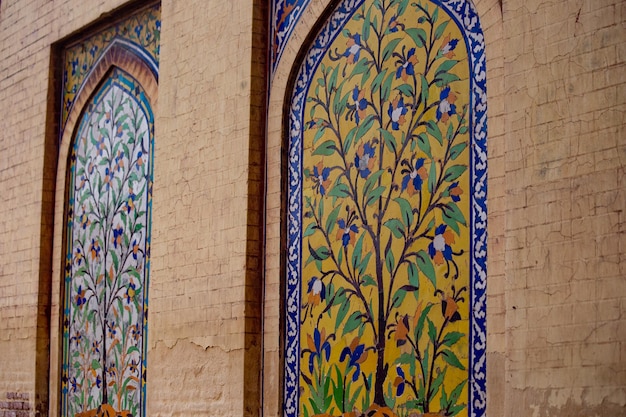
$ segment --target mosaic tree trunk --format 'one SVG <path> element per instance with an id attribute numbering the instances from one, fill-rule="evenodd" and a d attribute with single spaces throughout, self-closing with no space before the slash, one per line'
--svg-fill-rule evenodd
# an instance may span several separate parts
<path id="1" fill-rule="evenodd" d="M 144 350 L 147 308 L 147 260 L 149 256 L 149 229 L 151 194 L 151 167 L 152 113 L 141 87 L 131 77 L 119 70 L 114 70 L 85 112 L 76 136 L 71 163 L 70 214 L 68 232 L 68 265 L 66 276 L 66 299 L 64 364 L 65 415 L 72 416 L 107 404 L 118 410 L 125 410 L 136 416 L 141 415 L 145 364 Z"/>
<path id="2" fill-rule="evenodd" d="M 293 141 L 289 156 L 300 172 L 291 172 L 290 214 L 299 216 L 299 237 L 301 260 L 293 268 L 300 271 L 299 304 L 299 415 L 345 415 L 356 410 L 402 416 L 427 414 L 452 416 L 467 413 L 470 319 L 470 183 L 470 68 L 464 35 L 450 16 L 437 4 L 427 1 L 377 0 L 359 2 L 312 71 L 300 114 L 292 112 L 292 136 L 301 125 L 301 160 Z M 292 209 L 301 190 L 301 211 Z M 354 2 L 345 2 L 340 6 L 349 9 Z"/>

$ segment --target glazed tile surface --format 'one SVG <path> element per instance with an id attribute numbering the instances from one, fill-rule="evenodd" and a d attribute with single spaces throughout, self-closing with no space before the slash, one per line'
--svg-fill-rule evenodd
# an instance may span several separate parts
<path id="1" fill-rule="evenodd" d="M 290 111 L 286 341 L 285 346 L 285 416 L 344 415 L 355 410 L 383 415 L 485 415 L 486 113 L 484 46 L 475 11 L 467 1 L 456 1 L 346 0 L 341 3 L 316 38 L 299 71 Z"/>

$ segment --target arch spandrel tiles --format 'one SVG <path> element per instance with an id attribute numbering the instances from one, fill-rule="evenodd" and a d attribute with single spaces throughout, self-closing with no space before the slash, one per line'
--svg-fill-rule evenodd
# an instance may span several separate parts
<path id="1" fill-rule="evenodd" d="M 484 41 L 473 5 L 466 2 L 342 1 L 323 27 L 300 67 L 291 98 L 289 117 L 286 280 L 284 413 L 288 416 L 335 415 L 365 410 L 405 414 L 485 415 L 486 164 L 486 107 Z"/>

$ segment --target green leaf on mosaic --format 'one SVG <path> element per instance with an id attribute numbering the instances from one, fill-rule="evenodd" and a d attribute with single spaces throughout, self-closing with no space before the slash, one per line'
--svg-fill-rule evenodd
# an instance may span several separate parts
<path id="1" fill-rule="evenodd" d="M 442 135 L 442 134 L 436 122 L 432 120 L 427 121 L 427 132 L 438 141 L 441 146 L 443 144 Z"/>
<path id="2" fill-rule="evenodd" d="M 365 235 L 363 232 L 357 240 L 357 242 L 355 245 L 352 256 L 352 267 L 356 269 L 361 262 L 362 251 L 363 241 L 365 237 Z"/>
<path id="3" fill-rule="evenodd" d="M 406 10 L 408 3 L 409 0 L 401 0 L 399 3 L 397 10 L 397 14 L 398 16 L 402 16 Z"/>
<path id="4" fill-rule="evenodd" d="M 454 160 L 460 156 L 467 146 L 468 145 L 464 142 L 458 144 L 451 147 L 450 152 L 450 156 L 452 160 Z"/>
<path id="5" fill-rule="evenodd" d="M 414 95 L 413 86 L 405 83 L 398 86 L 395 89 L 402 93 L 402 94 L 406 96 L 411 97 Z"/>
<path id="6" fill-rule="evenodd" d="M 419 269 L 432 283 L 434 288 L 437 289 L 436 280 L 436 274 L 431 260 L 428 254 L 424 250 L 420 250 L 416 257 L 416 262 Z"/>
<path id="7" fill-rule="evenodd" d="M 446 72 L 441 74 L 437 75 L 433 81 L 438 87 L 443 87 L 447 86 L 453 82 L 458 81 L 461 79 L 455 74 Z"/>
<path id="8" fill-rule="evenodd" d="M 362 322 L 362 318 L 361 320 L 362 313 L 358 311 L 356 311 L 351 314 L 346 323 L 343 329 L 342 335 L 344 336 L 354 331 Z"/>
<path id="9" fill-rule="evenodd" d="M 391 85 L 395 78 L 395 74 L 391 72 L 387 77 L 384 82 L 381 91 L 381 96 L 382 100 L 386 102 L 389 98 L 391 91 Z"/>
<path id="10" fill-rule="evenodd" d="M 436 166 L 435 162 L 433 161 L 430 166 L 428 181 L 428 189 L 431 194 L 433 194 L 437 185 Z"/>
<path id="11" fill-rule="evenodd" d="M 337 316 L 335 322 L 335 329 L 339 329 L 345 318 L 350 309 L 350 305 L 349 302 L 345 301 L 344 304 L 343 302 L 337 312 Z"/>
<path id="12" fill-rule="evenodd" d="M 414 217 L 413 213 L 413 209 L 410 203 L 403 198 L 399 197 L 394 200 L 399 206 L 402 217 L 404 224 L 407 228 L 411 226 L 413 222 Z"/>
<path id="13" fill-rule="evenodd" d="M 465 336 L 464 334 L 460 332 L 453 331 L 446 334 L 443 339 L 442 344 L 443 345 L 450 347 L 456 343 L 463 337 Z"/>
<path id="14" fill-rule="evenodd" d="M 454 137 L 454 129 L 452 124 L 451 122 L 448 126 L 447 132 L 446 135 L 446 139 L 451 142 Z"/>
<path id="15" fill-rule="evenodd" d="M 431 19 L 433 24 L 437 22 L 439 13 L 439 8 L 437 7 L 435 7 L 435 9 L 432 15 L 432 17 Z"/>
<path id="16" fill-rule="evenodd" d="M 395 261 L 394 257 L 393 252 L 392 250 L 387 250 L 385 258 L 385 264 L 388 272 L 391 273 L 393 272 L 395 265 Z"/>
<path id="17" fill-rule="evenodd" d="M 378 73 L 372 82 L 371 86 L 371 90 L 372 92 L 377 91 L 379 90 L 382 83 L 387 73 L 387 69 L 383 69 L 380 73 Z"/>
<path id="18" fill-rule="evenodd" d="M 392 218 L 384 222 L 384 226 L 388 228 L 392 233 L 394 237 L 398 238 L 398 239 L 403 237 L 404 235 L 404 225 L 400 220 Z"/>
<path id="19" fill-rule="evenodd" d="M 378 186 L 367 195 L 366 204 L 366 206 L 373 204 L 379 200 L 384 192 L 386 191 L 386 187 L 384 186 Z"/>
<path id="20" fill-rule="evenodd" d="M 427 35 L 424 29 L 420 28 L 409 28 L 405 29 L 405 31 L 414 42 L 417 48 L 423 48 L 426 43 Z"/>
<path id="21" fill-rule="evenodd" d="M 447 349 L 446 349 L 442 351 L 442 356 L 447 363 L 459 369 L 464 370 L 465 370 L 465 368 L 462 364 L 458 358 L 451 350 Z"/>
<path id="22" fill-rule="evenodd" d="M 403 38 L 396 38 L 389 41 L 383 50 L 382 59 L 383 62 L 390 58 L 395 49 L 399 43 L 402 39 Z"/>
<path id="23" fill-rule="evenodd" d="M 326 232 L 330 235 L 335 226 L 339 212 L 342 207 L 342 206 L 338 205 L 340 206 L 335 207 L 328 216 L 325 224 L 325 228 Z"/>
<path id="24" fill-rule="evenodd" d="M 316 224 L 314 223 L 310 223 L 306 228 L 303 234 L 303 237 L 307 237 L 310 236 L 315 233 L 316 229 L 317 231 Z"/>
<path id="25" fill-rule="evenodd" d="M 362 74 L 367 72 L 370 66 L 367 59 L 365 58 L 361 58 L 354 67 L 351 73 L 350 79 L 351 78 L 355 76 L 355 75 Z"/>
<path id="26" fill-rule="evenodd" d="M 437 68 L 435 72 L 435 76 L 445 73 L 452 69 L 459 61 L 457 60 L 448 59 L 448 60 L 443 61 Z"/>
<path id="27" fill-rule="evenodd" d="M 430 159 L 432 159 L 432 156 L 430 142 L 426 133 L 420 133 L 417 137 L 416 141 L 415 141 L 422 152 Z"/>
<path id="28" fill-rule="evenodd" d="M 359 273 L 360 275 L 364 273 L 369 263 L 369 261 L 372 255 L 372 253 L 371 251 L 367 253 L 366 254 L 358 266 Z"/>
<path id="29" fill-rule="evenodd" d="M 360 139 L 370 130 L 374 123 L 375 119 L 373 115 L 368 115 L 364 120 L 358 127 L 357 131 L 355 135 L 355 139 L 358 140 Z"/>
<path id="30" fill-rule="evenodd" d="M 466 165 L 455 165 L 448 167 L 445 172 L 443 179 L 443 181 L 447 182 L 451 182 L 456 180 L 458 178 L 466 171 L 467 167 Z"/>
<path id="31" fill-rule="evenodd" d="M 397 145 L 395 137 L 390 132 L 385 129 L 381 128 L 378 129 L 382 136 L 385 144 L 388 148 L 392 150 L 395 154 L 397 149 Z"/>
<path id="32" fill-rule="evenodd" d="M 332 140 L 327 140 L 320 145 L 316 147 L 312 154 L 315 155 L 329 156 L 333 154 L 337 149 L 334 141 Z"/>
<path id="33" fill-rule="evenodd" d="M 409 284 L 417 288 L 419 288 L 419 283 L 418 270 L 415 264 L 411 263 L 408 263 L 407 268 L 407 272 Z"/>
<path id="34" fill-rule="evenodd" d="M 440 39 L 443 33 L 449 22 L 450 21 L 443 21 L 442 23 L 438 25 L 435 31 L 434 35 L 434 39 L 436 40 Z"/>
<path id="35" fill-rule="evenodd" d="M 364 20 L 362 28 L 362 33 L 363 39 L 367 42 L 369 38 L 370 32 L 371 11 L 372 9 L 370 8 L 367 13 Z"/>
<path id="36" fill-rule="evenodd" d="M 361 282 L 361 286 L 365 287 L 368 286 L 376 286 L 377 284 L 373 278 L 369 275 L 365 275 L 362 280 Z M 371 255 L 371 253 L 367 255 Z"/>
<path id="37" fill-rule="evenodd" d="M 312 144 L 315 145 L 319 139 L 323 136 L 326 129 L 326 127 L 324 126 L 322 126 L 318 128 L 313 139 Z"/>

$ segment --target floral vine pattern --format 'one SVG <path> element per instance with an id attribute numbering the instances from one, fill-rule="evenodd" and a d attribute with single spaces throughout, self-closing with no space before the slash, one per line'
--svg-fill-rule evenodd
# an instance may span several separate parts
<path id="1" fill-rule="evenodd" d="M 62 378 L 62 416 L 73 416 L 110 406 L 124 415 L 144 416 L 147 313 L 147 292 L 150 250 L 150 224 L 152 181 L 153 114 L 140 84 L 128 74 L 118 69 L 114 69 L 88 105 L 78 128 L 71 154 L 65 282 L 64 339 Z"/>
<path id="2" fill-rule="evenodd" d="M 63 85 L 62 89 L 63 101 L 61 116 L 61 128 L 64 128 L 75 98 L 89 73 L 107 49 L 116 39 L 120 39 L 133 45 L 145 55 L 146 61 L 153 67 L 153 71 L 157 74 L 160 50 L 160 32 L 161 28 L 160 11 L 160 2 L 131 16 L 103 30 L 88 38 L 67 47 L 64 52 Z"/>
<path id="3" fill-rule="evenodd" d="M 467 1 L 406 0 L 345 0 L 338 6 L 306 56 L 295 85 L 290 114 L 286 339 L 285 356 L 285 416 L 429 416 L 484 415 L 485 405 L 486 110 L 483 36 L 474 9 Z"/>

